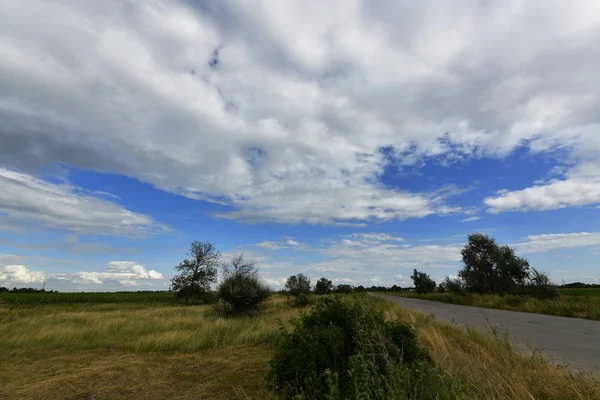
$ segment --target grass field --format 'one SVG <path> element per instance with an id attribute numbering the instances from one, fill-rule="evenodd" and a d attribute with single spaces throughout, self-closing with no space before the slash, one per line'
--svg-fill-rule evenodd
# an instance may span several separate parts
<path id="1" fill-rule="evenodd" d="M 0 294 L 0 302 L 13 305 L 34 305 L 92 303 L 96 304 L 119 303 L 169 303 L 173 304 L 178 302 L 175 296 L 172 292 L 124 292 L 102 293 L 59 293 L 49 292 L 17 293 L 5 292 Z"/>
<path id="2" fill-rule="evenodd" d="M 385 293 L 394 296 L 417 298 L 448 303 L 498 309 L 527 312 L 596 320 L 600 320 L 600 289 L 562 289 L 559 296 L 555 299 L 539 299 L 529 296 L 507 295 L 480 295 L 476 294 L 466 295 L 457 295 L 446 293 L 417 294 L 414 292 L 403 292 Z"/>
<path id="3" fill-rule="evenodd" d="M 274 296 L 260 316 L 229 319 L 219 318 L 210 306 L 186 306 L 167 302 L 99 303 L 23 305 L 0 304 L 0 399 L 231 399 L 270 399 L 274 397 L 264 389 L 264 379 L 274 347 L 281 338 L 281 326 L 288 327 L 299 310 L 287 308 L 283 296 Z M 420 341 L 430 352 L 434 360 L 451 376 L 464 382 L 464 399 L 587 399 L 600 398 L 600 382 L 588 375 L 574 375 L 567 370 L 550 365 L 538 357 L 525 357 L 515 352 L 503 335 L 490 336 L 457 328 L 365 295 L 356 300 L 371 303 L 384 309 L 388 317 L 415 324 Z"/>

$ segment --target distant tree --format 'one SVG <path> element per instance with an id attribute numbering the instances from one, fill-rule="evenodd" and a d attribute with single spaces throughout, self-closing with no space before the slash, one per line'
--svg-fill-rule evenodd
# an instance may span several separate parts
<path id="1" fill-rule="evenodd" d="M 352 293 L 353 289 L 351 285 L 345 284 L 340 284 L 336 286 L 335 291 L 337 293 L 344 294 L 348 294 Z"/>
<path id="2" fill-rule="evenodd" d="M 0 293 L 5 292 L 9 292 L 10 290 L 8 288 L 4 287 L 0 287 Z"/>
<path id="3" fill-rule="evenodd" d="M 367 292 L 367 289 L 362 285 L 360 285 L 354 288 L 355 291 L 360 293 Z"/>
<path id="4" fill-rule="evenodd" d="M 332 291 L 333 287 L 333 285 L 332 281 L 325 278 L 321 278 L 316 282 L 315 289 L 315 293 L 319 295 L 324 295 Z"/>
<path id="5" fill-rule="evenodd" d="M 464 267 L 459 271 L 459 275 L 464 281 L 466 289 L 470 292 L 503 294 L 513 292 L 524 284 L 529 275 L 529 264 L 527 260 L 516 255 L 513 249 L 508 246 L 499 246 L 492 237 L 477 233 L 468 236 L 468 242 L 461 251 Z"/>
<path id="6" fill-rule="evenodd" d="M 287 303 L 293 306 L 298 307 L 303 307 L 309 304 L 310 302 L 308 295 L 310 292 L 311 286 L 311 282 L 309 278 L 303 274 L 299 273 L 299 274 L 290 276 L 286 281 L 285 286 L 288 295 L 287 298 Z M 293 296 L 293 300 L 290 303 L 290 295 Z"/>
<path id="7" fill-rule="evenodd" d="M 212 243 L 208 242 L 193 241 L 188 254 L 192 259 L 186 259 L 174 268 L 178 273 L 171 280 L 171 284 L 170 289 L 178 294 L 178 296 L 186 299 L 186 302 L 192 299 L 197 299 L 205 301 L 209 298 L 211 284 L 216 282 L 217 278 L 220 254 Z"/>
<path id="8" fill-rule="evenodd" d="M 290 295 L 296 296 L 300 294 L 307 294 L 310 292 L 311 284 L 310 279 L 302 273 L 298 273 L 300 274 L 290 276 L 286 281 L 285 286 L 286 289 Z"/>
<path id="9" fill-rule="evenodd" d="M 413 281 L 415 287 L 415 291 L 419 294 L 424 294 L 431 293 L 435 290 L 436 286 L 435 280 L 431 279 L 429 275 L 423 272 L 419 272 L 415 268 L 411 277 Z"/>
<path id="10" fill-rule="evenodd" d="M 243 254 L 232 257 L 231 263 L 223 264 L 223 281 L 219 284 L 217 292 L 222 303 L 219 310 L 226 314 L 242 314 L 257 311 L 261 303 L 265 301 L 271 294 L 270 289 L 261 281 L 254 263 L 244 260 Z"/>

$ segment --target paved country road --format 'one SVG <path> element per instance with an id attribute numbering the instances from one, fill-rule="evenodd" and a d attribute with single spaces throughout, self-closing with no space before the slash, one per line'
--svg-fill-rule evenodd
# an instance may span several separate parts
<path id="1" fill-rule="evenodd" d="M 529 313 L 457 305 L 418 299 L 404 298 L 393 296 L 371 293 L 375 296 L 387 299 L 408 309 L 417 310 L 427 314 L 433 314 L 440 320 L 447 322 L 470 326 L 485 330 L 489 326 L 496 326 L 501 332 L 508 331 L 516 347 L 523 351 L 529 351 L 527 343 L 558 364 L 567 365 L 572 368 L 585 369 L 600 373 L 600 321 L 596 321 Z"/>

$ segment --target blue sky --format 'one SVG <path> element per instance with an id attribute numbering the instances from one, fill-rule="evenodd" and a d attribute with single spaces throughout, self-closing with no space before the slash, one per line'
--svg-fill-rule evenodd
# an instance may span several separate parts
<path id="1" fill-rule="evenodd" d="M 424 270 L 437 280 L 458 274 L 461 248 L 470 232 L 484 232 L 511 246 L 556 281 L 599 282 L 600 234 L 600 63 L 596 46 L 600 37 L 600 10 L 597 2 L 526 1 L 474 2 L 444 1 L 415 6 L 413 2 L 203 2 L 108 0 L 97 4 L 35 1 L 4 1 L 0 6 L 0 164 L 0 285 L 45 287 L 65 291 L 166 289 L 175 265 L 185 257 L 191 240 L 213 241 L 225 259 L 240 251 L 256 262 L 265 281 L 277 289 L 289 275 L 300 272 L 356 285 L 408 285 L 412 267 Z"/>

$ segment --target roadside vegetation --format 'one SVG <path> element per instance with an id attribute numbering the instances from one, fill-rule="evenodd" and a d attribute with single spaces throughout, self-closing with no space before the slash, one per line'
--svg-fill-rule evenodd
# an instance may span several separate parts
<path id="1" fill-rule="evenodd" d="M 278 357 L 299 357 L 282 350 L 289 347 L 289 336 L 303 324 L 305 332 L 328 321 L 323 311 L 312 316 L 324 319 L 312 326 L 295 318 L 308 314 L 312 308 L 295 308 L 287 305 L 285 296 L 273 295 L 264 305 L 260 313 L 227 319 L 218 314 L 213 305 L 152 303 L 64 304 L 29 306 L 0 305 L 0 352 L 3 356 L 0 366 L 0 399 L 73 399 L 100 398 L 123 399 L 134 398 L 157 399 L 169 398 L 192 399 L 272 399 L 289 397 L 278 397 L 268 378 Z M 575 374 L 566 369 L 548 364 L 539 357 L 526 357 L 513 350 L 507 338 L 500 333 L 489 335 L 448 325 L 366 295 L 343 296 L 342 301 L 361 304 L 366 310 L 379 309 L 392 324 L 410 324 L 403 334 L 410 342 L 410 331 L 415 332 L 419 348 L 427 353 L 429 360 L 418 369 L 427 368 L 422 376 L 406 372 L 405 387 L 424 390 L 419 382 L 434 382 L 441 399 L 445 389 L 465 399 L 585 399 L 600 398 L 600 383 L 589 375 Z M 356 311 L 359 316 L 353 320 L 372 328 L 380 325 L 379 315 Z M 371 354 L 368 346 L 379 346 L 368 332 L 385 332 L 385 327 L 365 332 L 365 346 L 353 353 L 359 355 Z M 338 384 L 342 391 L 342 375 L 338 372 Z M 315 352 L 325 342 L 315 342 Z M 309 357 L 317 357 L 319 353 L 302 353 Z M 397 374 L 406 362 L 395 366 Z M 406 398 L 436 398 L 410 395 Z M 367 363 L 365 372 L 376 366 Z M 439 379 L 431 374 L 439 372 Z"/>
<path id="2" fill-rule="evenodd" d="M 600 382 L 592 375 L 574 372 L 548 363 L 538 354 L 524 355 L 514 350 L 508 337 L 497 331 L 480 332 L 438 322 L 432 317 L 408 311 L 343 284 L 335 286 L 326 278 L 319 279 L 313 288 L 307 275 L 299 274 L 288 277 L 285 293 L 274 295 L 262 281 L 256 266 L 239 254 L 227 262 L 221 262 L 220 255 L 210 243 L 193 242 L 188 258 L 177 266 L 170 292 L 126 293 L 58 293 L 29 289 L 14 291 L 2 290 L 0 296 L 0 399 L 126 399 L 133 398 L 156 399 L 329 399 L 583 399 L 600 398 Z M 428 293 L 436 285 L 428 275 L 414 270 L 413 277 L 421 296 L 444 295 L 448 293 Z"/>
<path id="3" fill-rule="evenodd" d="M 425 273 L 414 270 L 412 277 L 414 290 L 394 291 L 390 294 L 403 297 L 410 297 L 456 304 L 546 314 L 552 315 L 600 320 L 600 289 L 590 288 L 583 284 L 573 284 L 575 288 L 561 289 L 551 281 L 547 275 L 531 267 L 526 259 L 517 256 L 511 247 L 498 245 L 494 239 L 482 234 L 469 235 L 468 242 L 461 252 L 464 267 L 459 271 L 458 277 L 447 277 L 438 285 Z"/>

